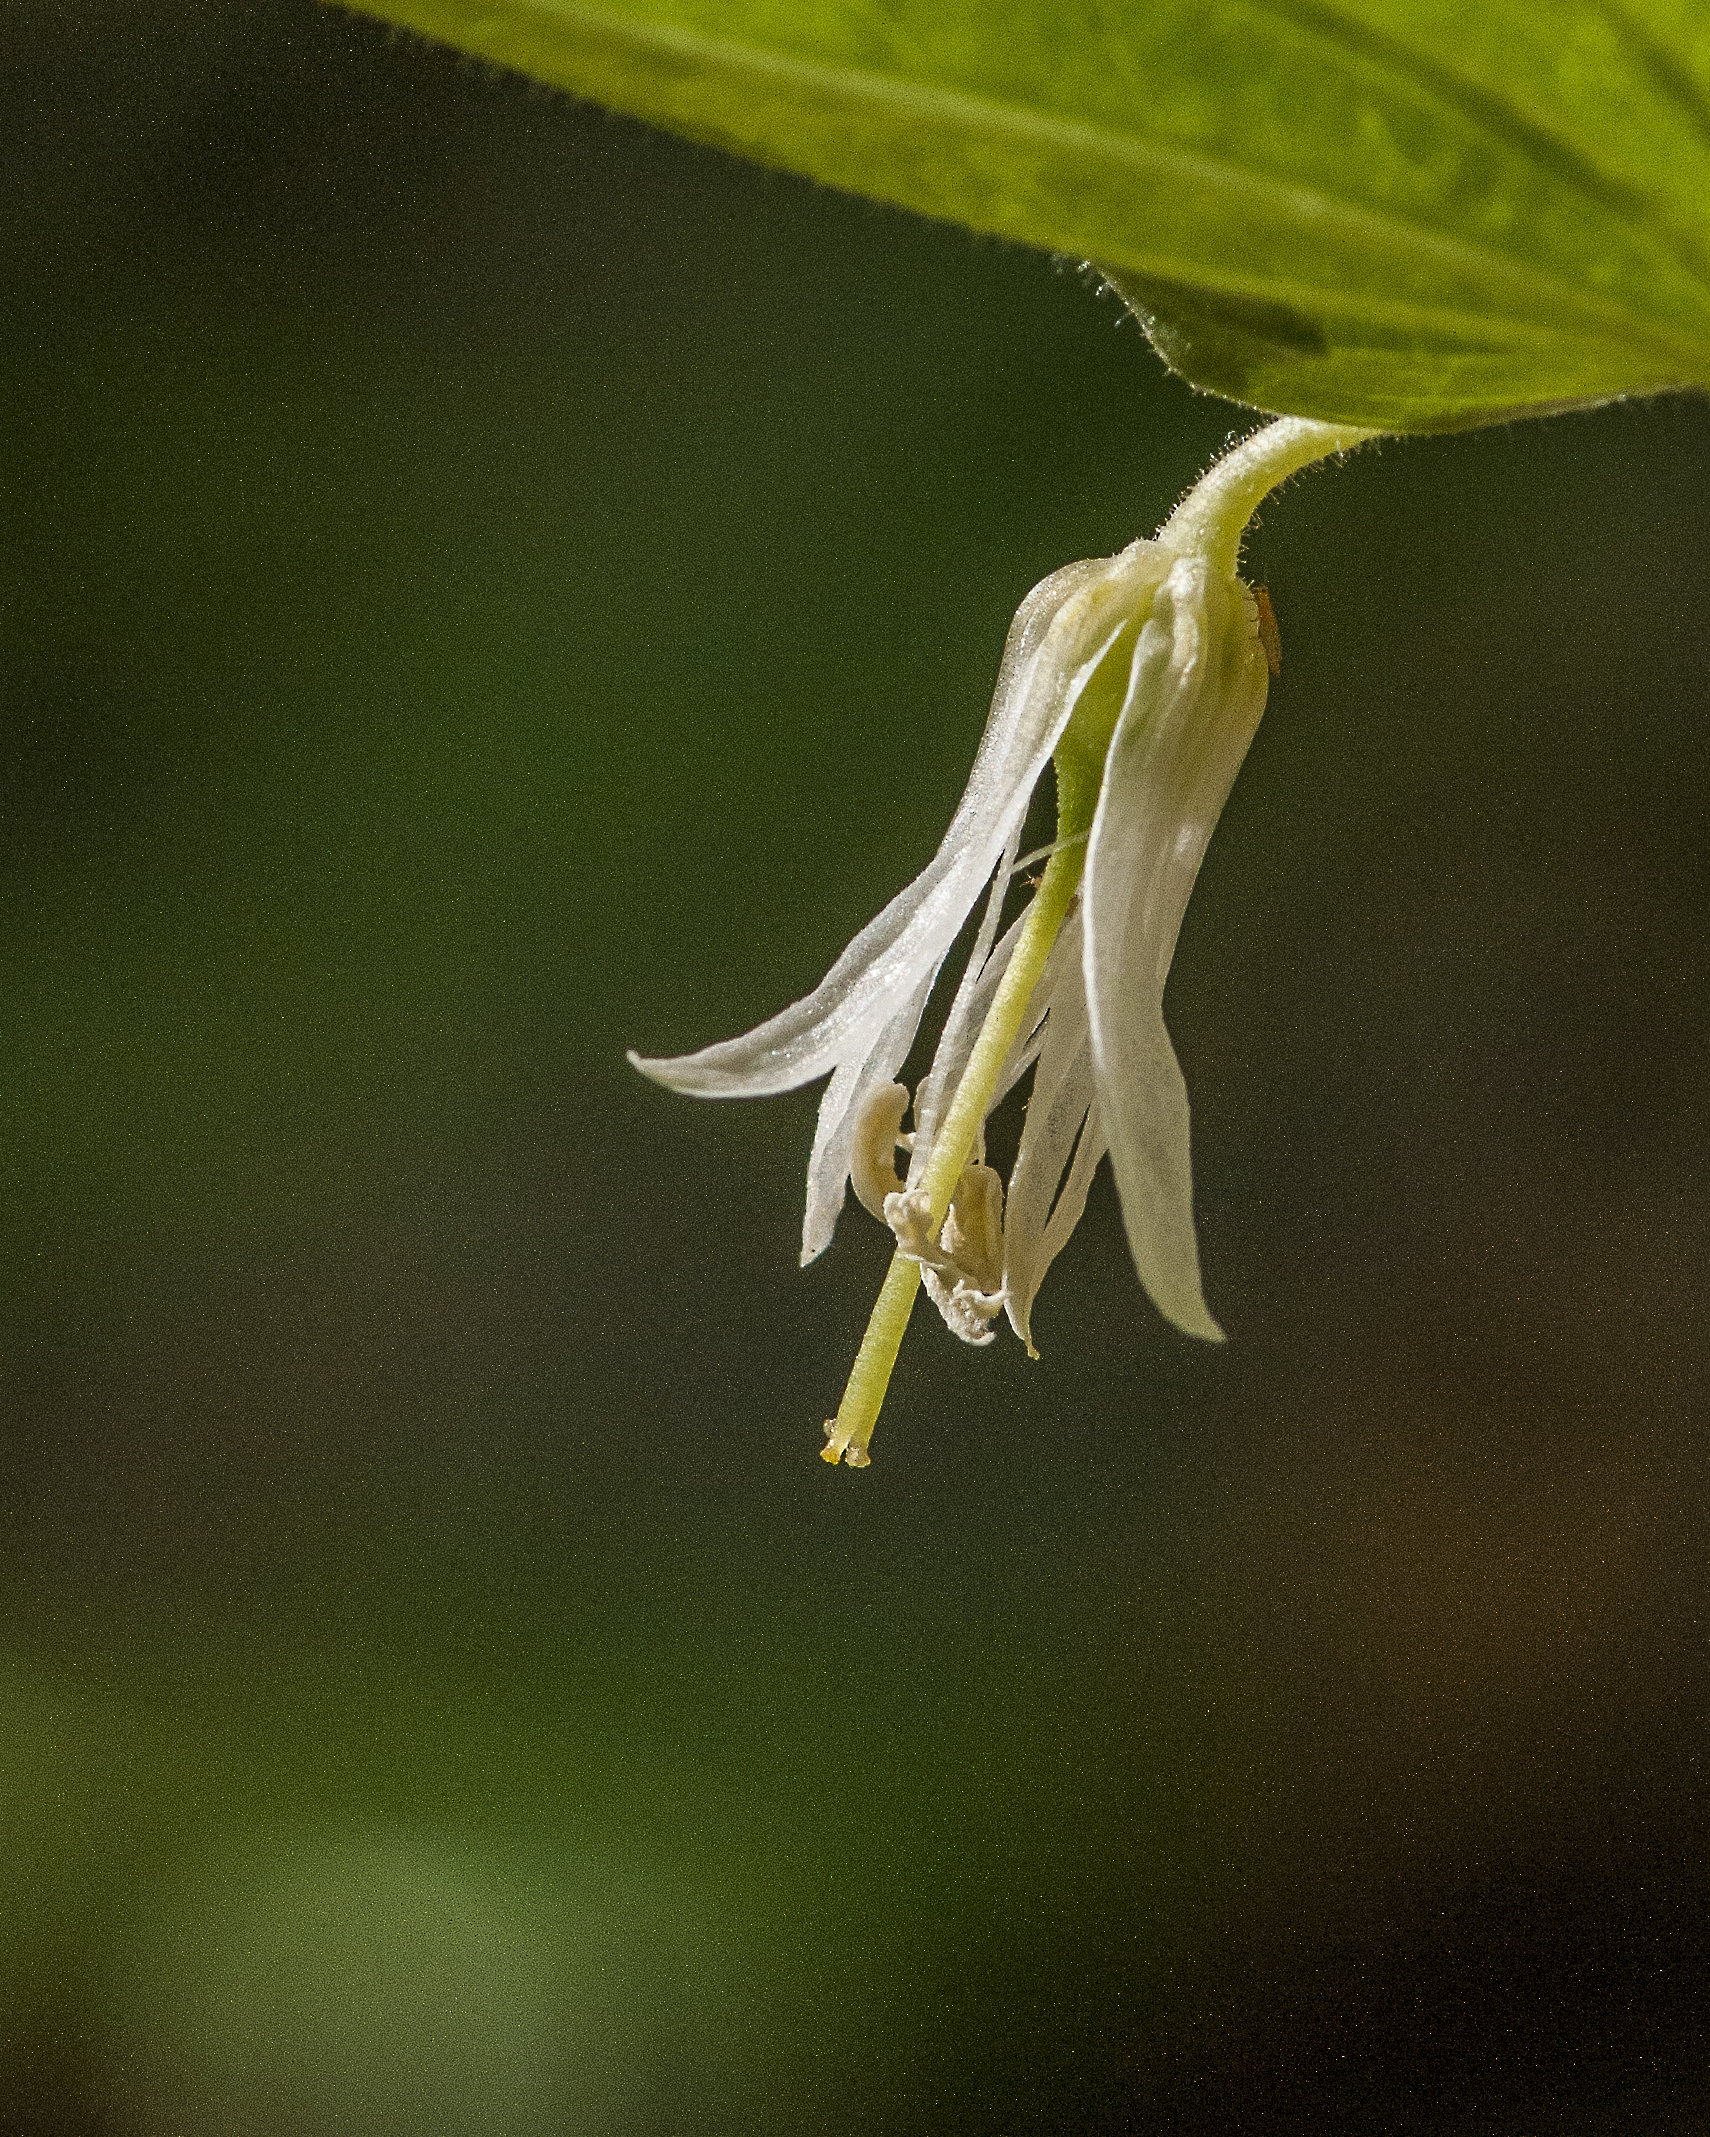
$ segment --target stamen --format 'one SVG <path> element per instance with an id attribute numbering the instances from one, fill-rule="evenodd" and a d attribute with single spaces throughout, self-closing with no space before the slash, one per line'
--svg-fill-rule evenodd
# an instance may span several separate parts
<path id="1" fill-rule="evenodd" d="M 926 1207 L 920 1214 L 926 1246 L 948 1213 L 1010 1050 L 1022 1027 L 1049 951 L 1077 890 L 1084 865 L 1083 838 L 1072 836 L 1050 859 L 953 1100 L 936 1131 L 920 1183 L 904 1197 L 887 1197 L 887 1219 L 895 1202 L 918 1196 Z M 922 1278 L 922 1262 L 899 1244 L 866 1331 L 821 1458 L 866 1467 L 868 1447 Z M 991 1312 L 1002 1306 L 1000 1293 Z"/>
<path id="2" fill-rule="evenodd" d="M 941 1228 L 933 1225 L 927 1197 L 921 1189 L 900 1191 L 885 1198 L 885 1216 L 898 1240 L 898 1251 L 920 1264 L 925 1289 L 953 1334 L 979 1348 L 994 1340 L 990 1323 L 1003 1308 L 1002 1184 L 997 1174 L 981 1162 L 966 1167 Z"/>
<path id="3" fill-rule="evenodd" d="M 985 1347 L 995 1341 L 995 1331 L 990 1324 L 1003 1309 L 1003 1294 L 983 1294 L 960 1277 L 950 1284 L 931 1266 L 922 1269 L 923 1284 L 950 1332 L 971 1347 Z"/>
<path id="4" fill-rule="evenodd" d="M 1033 865 L 1075 845 L 1083 843 L 1090 837 L 1090 831 L 1082 831 L 1040 847 L 1019 858 L 1009 870 L 1010 878 L 1018 875 Z"/>
<path id="5" fill-rule="evenodd" d="M 886 1202 L 901 1186 L 895 1167 L 895 1151 L 908 1145 L 899 1133 L 902 1116 L 909 1104 L 909 1092 L 901 1083 L 883 1084 L 868 1098 L 857 1117 L 850 1155 L 850 1179 L 860 1204 L 883 1222 Z"/>
<path id="6" fill-rule="evenodd" d="M 941 1233 L 944 1250 L 968 1275 L 980 1291 L 1001 1294 L 1003 1261 L 1003 1186 L 999 1174 L 982 1161 L 966 1167 L 954 1193 Z"/>

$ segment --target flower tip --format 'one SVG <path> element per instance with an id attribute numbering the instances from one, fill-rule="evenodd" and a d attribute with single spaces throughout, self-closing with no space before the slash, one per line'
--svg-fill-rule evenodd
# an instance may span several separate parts
<path id="1" fill-rule="evenodd" d="M 1143 1285 L 1163 1318 L 1173 1327 L 1185 1335 L 1210 1343 L 1221 1344 L 1227 1340 L 1225 1333 L 1208 1308 L 1195 1270 L 1186 1281 L 1169 1281 L 1169 1272 L 1154 1270 L 1150 1276 L 1142 1274 Z"/>

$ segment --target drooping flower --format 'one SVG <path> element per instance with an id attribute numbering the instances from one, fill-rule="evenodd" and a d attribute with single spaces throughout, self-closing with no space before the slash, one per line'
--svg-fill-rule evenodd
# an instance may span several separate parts
<path id="1" fill-rule="evenodd" d="M 1259 431 L 1214 466 L 1154 539 L 1054 572 L 1023 601 L 1009 635 L 988 722 L 962 802 L 929 866 L 856 937 L 814 992 L 745 1035 L 675 1059 L 629 1058 L 645 1074 L 677 1091 L 708 1097 L 770 1096 L 829 1072 L 810 1162 L 801 1256 L 805 1265 L 828 1246 L 848 1186 L 895 1234 L 897 1251 L 824 1454 L 860 1467 L 917 1286 L 922 1283 L 955 1334 L 985 1344 L 1001 1311 L 1032 1353 L 1031 1312 L 1041 1280 L 1080 1217 L 1094 1170 L 1109 1151 L 1134 1267 L 1159 1310 L 1190 1335 L 1221 1336 L 1203 1298 L 1192 1210 L 1188 1096 L 1163 1020 L 1162 999 L 1181 921 L 1208 842 L 1264 709 L 1269 675 L 1256 600 L 1235 574 L 1240 539 L 1256 503 L 1289 473 L 1372 434 L 1290 417 Z M 986 906 L 930 1069 L 913 1096 L 914 1133 L 901 1132 L 910 1094 L 897 1081 L 941 966 L 983 893 Z M 1032 903 L 1000 933 L 1027 807 L 1049 761 L 1057 772 L 1058 833 Z M 983 1156 L 987 1115 L 1030 1070 L 1034 1079 L 1008 1193 Z"/>

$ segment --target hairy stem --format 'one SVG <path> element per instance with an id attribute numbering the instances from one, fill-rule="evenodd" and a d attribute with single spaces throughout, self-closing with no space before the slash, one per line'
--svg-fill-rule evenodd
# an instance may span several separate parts
<path id="1" fill-rule="evenodd" d="M 1365 443 L 1379 435 L 1376 431 L 1299 417 L 1282 417 L 1242 441 L 1212 466 L 1159 532 L 1158 540 L 1179 551 L 1196 551 L 1207 556 L 1216 567 L 1232 575 L 1237 568 L 1240 547 L 1251 516 L 1270 491 L 1307 465 Z"/>

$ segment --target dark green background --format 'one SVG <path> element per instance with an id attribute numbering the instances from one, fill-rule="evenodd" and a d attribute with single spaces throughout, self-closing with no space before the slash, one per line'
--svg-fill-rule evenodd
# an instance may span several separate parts
<path id="1" fill-rule="evenodd" d="M 1045 571 L 1150 530 L 1240 417 L 1182 390 L 1075 269 L 733 164 L 308 4 L 11 4 L 0 54 L 3 443 L 0 1330 L 0 2096 L 6 2129 L 119 2137 L 770 2137 L 793 2133 L 1710 2130 L 1704 1395 L 1710 1364 L 1710 410 L 1680 400 L 1370 452 L 1273 500 L 1249 552 L 1279 609 L 1287 663 L 1187 920 L 1168 1006 L 1194 1097 L 1202 1252 L 1225 1351 L 1173 1336 L 1137 1291 L 1104 1180 L 1035 1317 L 1043 1363 L 915 1327 L 865 1476 L 814 1459 L 885 1258 L 858 1209 L 812 1272 L 793 1267 L 815 1094 L 738 1107 L 670 1098 L 622 1063 L 734 1033 L 801 991 L 932 850 L 967 771 L 1011 609 Z"/>

